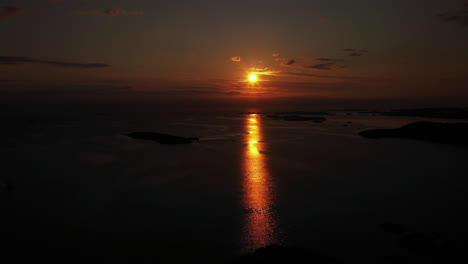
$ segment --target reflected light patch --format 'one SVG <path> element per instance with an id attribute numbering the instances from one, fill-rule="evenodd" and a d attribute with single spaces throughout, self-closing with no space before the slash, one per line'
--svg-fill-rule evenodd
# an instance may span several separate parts
<path id="1" fill-rule="evenodd" d="M 243 249 L 246 252 L 252 252 L 259 248 L 277 243 L 277 227 L 276 220 L 272 212 L 274 205 L 274 193 L 270 193 L 274 186 L 271 180 L 265 156 L 261 152 L 265 146 L 263 139 L 262 126 L 262 119 L 253 114 L 246 117 L 245 122 L 245 129 L 250 132 L 245 137 L 247 145 L 243 158 L 243 172 L 244 176 L 243 183 L 244 194 L 243 201 L 243 205 L 247 213 L 244 220 L 243 241 L 244 242 Z"/>

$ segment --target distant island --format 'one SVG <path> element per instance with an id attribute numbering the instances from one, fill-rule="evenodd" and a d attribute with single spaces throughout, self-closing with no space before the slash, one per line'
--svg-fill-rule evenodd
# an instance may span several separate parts
<path id="1" fill-rule="evenodd" d="M 418 109 L 398 109 L 385 112 L 375 111 L 359 112 L 362 113 L 368 113 L 379 114 L 385 116 L 409 116 L 427 118 L 453 119 L 468 119 L 468 108 L 422 108 Z"/>
<path id="2" fill-rule="evenodd" d="M 136 139 L 144 140 L 148 140 L 157 142 L 161 144 L 190 144 L 194 141 L 198 141 L 199 139 L 200 138 L 190 137 L 183 137 L 166 134 L 164 134 L 153 132 L 132 132 L 134 133 L 129 133 L 125 135 L 127 136 Z"/>
<path id="3" fill-rule="evenodd" d="M 312 121 L 318 123 L 328 120 L 326 118 L 322 117 L 303 116 L 295 115 L 288 115 L 284 116 L 274 115 L 268 115 L 267 118 L 278 120 L 293 121 Z"/>
<path id="4" fill-rule="evenodd" d="M 432 142 L 464 146 L 468 146 L 468 123 L 445 123 L 423 122 L 415 122 L 396 129 L 386 129 L 366 130 L 359 133 L 360 136 L 367 138 L 403 138 L 421 140 Z"/>

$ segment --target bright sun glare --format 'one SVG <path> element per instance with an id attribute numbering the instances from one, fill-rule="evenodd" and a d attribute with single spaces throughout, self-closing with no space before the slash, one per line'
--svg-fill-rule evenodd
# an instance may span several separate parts
<path id="1" fill-rule="evenodd" d="M 250 75 L 249 78 L 251 82 L 253 82 L 257 80 L 257 79 L 256 75 Z"/>

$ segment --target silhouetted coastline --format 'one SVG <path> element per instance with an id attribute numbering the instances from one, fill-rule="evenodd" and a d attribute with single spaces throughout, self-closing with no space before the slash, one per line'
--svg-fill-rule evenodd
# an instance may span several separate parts
<path id="1" fill-rule="evenodd" d="M 403 138 L 421 140 L 432 142 L 450 144 L 464 146 L 468 146 L 468 123 L 444 123 L 422 122 L 415 122 L 396 129 L 384 129 L 366 130 L 359 133 L 362 137 L 375 139 L 382 138 Z"/>

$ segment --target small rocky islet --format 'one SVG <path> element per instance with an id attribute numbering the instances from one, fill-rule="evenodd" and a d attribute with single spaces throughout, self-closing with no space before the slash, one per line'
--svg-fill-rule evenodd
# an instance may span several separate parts
<path id="1" fill-rule="evenodd" d="M 420 140 L 431 142 L 456 145 L 461 146 L 468 146 L 468 123 L 446 123 L 424 122 L 415 122 L 398 128 L 392 129 L 384 129 L 366 130 L 359 133 L 360 136 L 373 139 L 386 138 L 402 138 Z"/>

